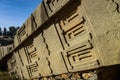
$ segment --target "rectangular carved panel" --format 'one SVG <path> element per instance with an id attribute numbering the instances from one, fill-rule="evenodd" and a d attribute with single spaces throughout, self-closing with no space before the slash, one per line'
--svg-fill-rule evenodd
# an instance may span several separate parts
<path id="1" fill-rule="evenodd" d="M 23 41 L 28 35 L 27 31 L 26 30 L 26 26 L 24 25 L 18 30 L 16 35 L 19 43 Z"/>
<path id="2" fill-rule="evenodd" d="M 94 46 L 93 46 L 91 41 L 90 40 L 86 40 L 86 41 L 81 42 L 68 48 L 63 51 L 63 54 L 69 70 L 72 71 L 76 71 L 83 70 L 95 67 L 99 67 L 98 66 L 97 60 L 95 55 L 97 52 L 94 48 Z"/>
<path id="3" fill-rule="evenodd" d="M 34 46 L 33 41 L 30 40 L 30 41 L 26 43 L 26 50 L 28 57 L 28 58 L 30 62 L 34 62 L 38 60 L 37 48 Z"/>
<path id="4" fill-rule="evenodd" d="M 39 77 L 40 72 L 39 74 L 38 64 L 39 63 L 36 62 L 32 63 L 28 65 L 27 66 L 28 72 L 32 80 L 33 77 L 34 78 Z"/>
<path id="5" fill-rule="evenodd" d="M 70 10 L 63 15 L 61 16 L 64 18 L 60 18 L 58 25 L 61 28 L 57 28 L 61 37 L 61 41 L 63 42 L 64 48 L 63 52 L 62 53 L 65 59 L 65 61 L 69 70 L 69 71 L 73 72 L 76 71 L 83 70 L 95 67 L 98 67 L 97 58 L 95 55 L 96 55 L 97 51 L 94 45 L 94 41 L 92 39 L 92 35 L 93 35 L 91 31 L 92 30 L 89 30 L 90 25 L 87 24 L 89 24 L 86 18 L 83 7 L 76 7 L 72 10 Z M 59 30 L 60 29 L 62 30 Z M 88 65 L 89 64 L 91 65 Z"/>
<path id="6" fill-rule="evenodd" d="M 33 44 L 28 46 L 27 45 L 28 53 L 29 54 L 31 58 L 33 58 L 37 56 L 36 52 L 36 48 L 32 46 L 35 46 Z"/>
<path id="7" fill-rule="evenodd" d="M 92 44 L 88 41 L 84 42 L 78 45 L 80 46 L 78 48 L 77 45 L 72 48 L 71 46 L 72 49 L 71 49 L 66 52 L 67 54 L 65 55 L 72 59 L 72 62 L 75 63 L 81 61 L 85 59 L 90 58 L 92 57 L 91 52 L 92 47 L 93 48 Z M 74 48 L 75 47 L 77 48 Z"/>
<path id="8" fill-rule="evenodd" d="M 60 24 L 63 30 L 63 34 L 64 34 L 68 42 L 78 36 L 81 36 L 85 34 L 86 30 L 84 29 L 86 29 L 84 23 L 84 17 L 80 16 L 78 16 L 80 15 L 76 13 L 74 14 L 68 18 L 61 21 Z"/>
<path id="9" fill-rule="evenodd" d="M 59 23 L 60 27 L 60 28 L 62 31 L 61 35 L 62 33 L 64 40 L 65 43 L 64 44 L 65 48 L 69 47 L 73 45 L 79 41 L 77 40 L 82 41 L 87 40 L 90 36 L 89 37 L 89 32 L 87 28 L 88 27 L 85 23 L 87 22 L 85 22 L 85 18 L 80 12 L 82 11 L 80 10 L 76 8 L 76 10 L 75 8 L 72 12 L 68 12 L 70 13 L 65 15 L 64 16 L 60 21 Z"/>
<path id="10" fill-rule="evenodd" d="M 53 15 L 58 11 L 70 1 L 73 1 L 71 0 L 44 0 L 44 3 L 47 10 L 48 16 L 51 17 Z"/>

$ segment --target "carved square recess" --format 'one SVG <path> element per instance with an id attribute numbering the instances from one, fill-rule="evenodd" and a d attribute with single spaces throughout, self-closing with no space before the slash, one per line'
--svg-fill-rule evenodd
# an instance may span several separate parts
<path id="1" fill-rule="evenodd" d="M 71 71 L 76 71 L 83 70 L 91 68 L 98 67 L 97 59 L 96 59 L 95 55 L 96 51 L 95 51 L 93 46 L 91 42 L 89 40 L 85 40 L 87 41 L 81 42 L 80 43 L 70 47 L 67 49 L 62 52 L 64 53 L 62 53 L 65 59 L 67 66 L 70 72 Z"/>
<path id="2" fill-rule="evenodd" d="M 71 0 L 44 0 L 45 6 L 47 10 L 47 12 L 49 16 L 49 17 L 53 15 L 58 11 L 70 1 Z"/>
<path id="3" fill-rule="evenodd" d="M 28 65 L 27 66 L 28 71 L 29 75 L 31 78 L 31 79 L 34 78 L 41 76 L 40 75 L 38 67 L 39 67 L 37 62 L 33 62 L 35 63 L 32 63 Z"/>
<path id="4" fill-rule="evenodd" d="M 68 13 L 70 14 L 64 15 L 66 16 L 59 21 L 59 26 L 61 30 L 62 31 L 58 30 L 61 36 L 61 40 L 63 44 L 64 49 L 63 51 L 63 55 L 65 59 L 67 66 L 70 71 L 77 71 L 91 68 L 96 67 L 98 66 L 96 57 L 95 56 L 96 52 L 95 48 L 93 44 L 94 44 L 94 41 L 92 39 L 92 34 L 89 30 L 88 28 L 89 26 L 85 15 L 84 15 L 81 8 L 77 8 L 77 9 L 70 12 Z M 80 13 L 81 11 L 82 13 Z M 91 65 L 88 65 L 89 64 Z"/>
<path id="5" fill-rule="evenodd" d="M 26 26 L 24 25 L 18 30 L 17 35 L 18 41 L 21 42 L 25 39 L 28 35 L 26 31 Z"/>
<path id="6" fill-rule="evenodd" d="M 62 20 L 61 23 L 60 23 L 64 31 L 68 38 L 69 39 L 71 39 L 83 32 L 85 31 L 84 26 L 82 22 L 83 22 L 83 17 L 80 17 L 79 19 L 79 15 L 76 13 L 66 19 Z"/>
<path id="7" fill-rule="evenodd" d="M 34 45 L 33 42 L 33 41 L 31 41 L 27 43 L 26 49 L 28 56 L 28 60 L 29 58 L 30 62 L 34 62 L 38 60 L 39 56 L 38 58 L 37 49 Z"/>
<path id="8" fill-rule="evenodd" d="M 90 36 L 89 37 L 89 32 L 87 28 L 86 22 L 85 21 L 85 17 L 81 15 L 79 11 L 77 10 L 75 10 L 71 12 L 62 19 L 61 20 L 59 23 L 60 27 L 61 27 L 62 33 L 61 33 L 64 37 L 65 41 L 65 45 L 68 45 L 64 47 L 66 48 L 69 47 L 73 45 L 78 42 L 78 44 L 81 40 L 82 41 L 86 40 L 87 37 L 87 40 Z M 76 41 L 75 42 L 75 43 L 72 42 Z"/>

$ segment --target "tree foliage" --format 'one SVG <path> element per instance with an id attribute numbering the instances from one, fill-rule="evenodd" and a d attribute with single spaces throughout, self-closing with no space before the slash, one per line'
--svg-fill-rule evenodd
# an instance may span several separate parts
<path id="1" fill-rule="evenodd" d="M 2 34 L 2 30 L 0 26 L 0 37 Z"/>
<path id="2" fill-rule="evenodd" d="M 3 35 L 7 35 L 7 31 L 6 27 L 4 27 L 3 34 Z"/>
<path id="3" fill-rule="evenodd" d="M 5 36 L 12 37 L 16 34 L 16 30 L 17 31 L 19 27 L 11 26 L 8 28 L 10 30 L 7 30 L 6 26 L 5 28 L 4 26 L 3 31 L 1 27 L 0 28 L 0 36 L 4 36 L 7 37 Z"/>

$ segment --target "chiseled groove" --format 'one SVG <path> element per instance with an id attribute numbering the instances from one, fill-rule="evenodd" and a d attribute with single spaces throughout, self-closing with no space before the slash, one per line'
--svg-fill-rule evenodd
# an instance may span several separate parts
<path id="1" fill-rule="evenodd" d="M 76 50 L 80 48 L 82 48 L 88 45 L 84 45 L 79 47 L 78 47 L 69 51 L 67 51 L 68 53 Z"/>
<path id="2" fill-rule="evenodd" d="M 42 31 L 42 37 L 44 42 L 46 46 L 47 52 L 48 50 L 48 55 L 50 55 L 50 51 L 48 47 L 48 45 L 44 36 L 44 33 Z"/>

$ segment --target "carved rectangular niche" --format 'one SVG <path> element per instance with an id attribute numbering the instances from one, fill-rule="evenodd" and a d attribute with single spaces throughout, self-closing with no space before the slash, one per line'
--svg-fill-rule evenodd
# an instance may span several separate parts
<path id="1" fill-rule="evenodd" d="M 53 15 L 58 11 L 70 1 L 73 1 L 71 0 L 44 0 L 45 7 L 47 11 L 49 17 L 51 17 Z"/>
<path id="2" fill-rule="evenodd" d="M 36 46 L 34 46 L 33 41 L 32 42 L 31 40 L 27 42 L 26 49 L 27 56 L 30 62 L 31 64 L 31 62 L 35 62 L 35 61 L 39 60 L 38 54 L 36 53 L 38 53 L 37 50 Z"/>
<path id="3" fill-rule="evenodd" d="M 33 62 L 35 63 L 32 63 L 28 65 L 27 64 L 27 68 L 30 78 L 33 79 L 39 77 L 40 77 L 40 75 L 39 68 L 37 67 L 39 67 L 37 62 Z"/>
<path id="4" fill-rule="evenodd" d="M 61 38 L 61 40 L 63 44 L 64 49 L 62 53 L 65 59 L 65 61 L 70 72 L 71 71 L 78 71 L 92 68 L 97 67 L 98 67 L 97 58 L 95 55 L 97 53 L 96 48 L 94 45 L 94 41 L 92 39 L 92 34 L 90 30 L 89 29 L 90 25 L 88 25 L 88 22 L 85 15 L 83 8 L 81 6 L 79 9 L 79 7 L 75 9 L 74 9 L 70 11 L 70 9 L 68 12 L 66 11 L 67 14 L 60 20 L 58 24 L 56 24 L 57 28 Z"/>

